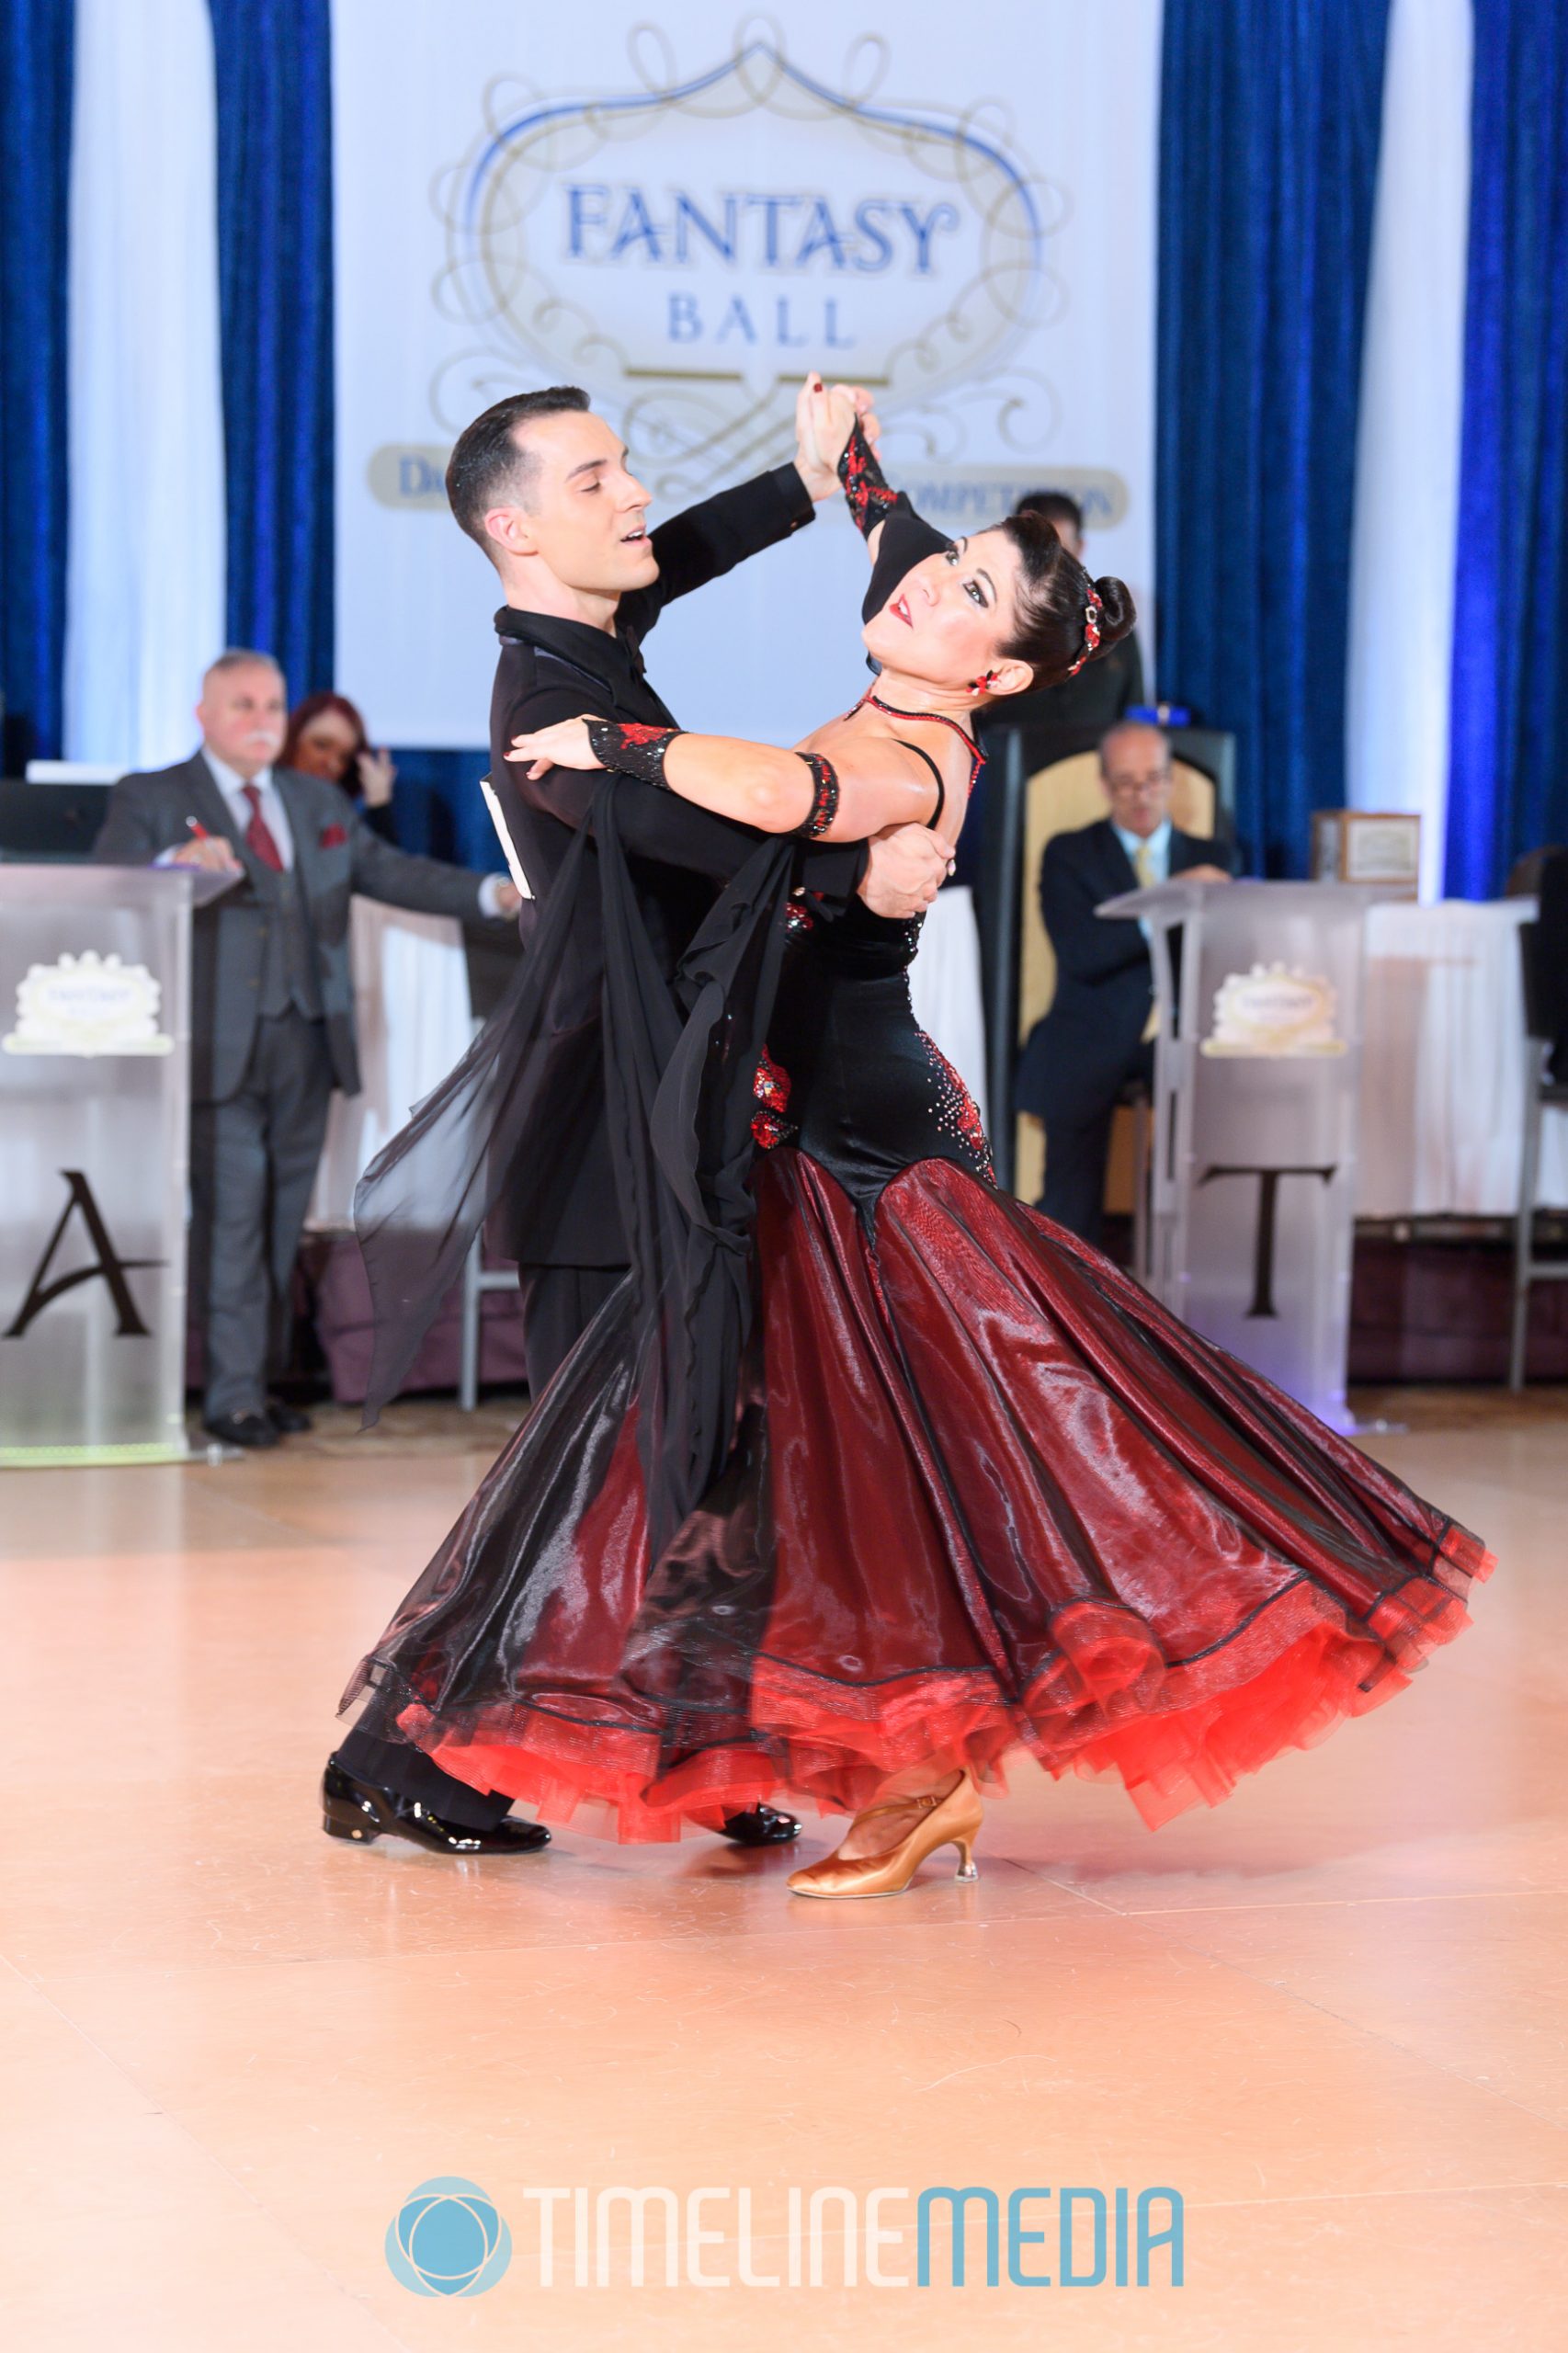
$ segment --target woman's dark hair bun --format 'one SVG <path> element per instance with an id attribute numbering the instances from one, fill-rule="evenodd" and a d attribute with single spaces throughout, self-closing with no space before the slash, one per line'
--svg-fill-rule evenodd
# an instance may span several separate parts
<path id="1" fill-rule="evenodd" d="M 1135 624 L 1136 611 L 1131 594 L 1123 582 L 1112 575 L 1096 579 L 1092 583 L 1102 608 L 1100 652 L 1104 652 L 1125 637 Z"/>
<path id="2" fill-rule="evenodd" d="M 998 527 L 1010 540 L 1020 558 L 1014 636 L 1000 648 L 1006 656 L 1030 663 L 1036 686 L 1048 686 L 1065 678 L 1084 653 L 1090 587 L 1102 607 L 1098 653 L 1102 654 L 1131 631 L 1137 619 L 1133 600 L 1124 583 L 1111 576 L 1091 582 L 1083 564 L 1065 549 L 1052 523 L 1038 514 L 1027 511 L 1010 516 Z"/>

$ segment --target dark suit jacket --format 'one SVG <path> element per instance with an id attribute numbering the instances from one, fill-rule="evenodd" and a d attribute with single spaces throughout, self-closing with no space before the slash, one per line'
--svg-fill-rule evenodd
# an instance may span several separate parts
<path id="1" fill-rule="evenodd" d="M 97 863 L 145 867 L 166 849 L 192 839 L 187 818 L 230 841 L 247 876 L 193 918 L 191 1088 L 196 1102 L 223 1101 L 240 1086 L 250 1053 L 257 1019 L 266 909 L 253 882 L 259 870 L 211 771 L 199 753 L 162 771 L 128 775 L 116 785 L 92 854 Z M 316 953 L 327 1040 L 336 1084 L 347 1094 L 359 1090 L 348 946 L 349 898 L 353 892 L 419 912 L 466 917 L 477 913 L 478 877 L 460 869 L 403 853 L 378 837 L 336 784 L 292 771 L 274 768 L 273 781 L 286 810 Z"/>
<path id="2" fill-rule="evenodd" d="M 652 585 L 621 598 L 614 634 L 574 622 L 505 608 L 495 618 L 501 646 L 491 710 L 491 778 L 535 898 L 543 899 L 603 780 L 599 773 L 554 768 L 535 781 L 506 757 L 513 737 L 585 712 L 634 723 L 675 723 L 643 672 L 640 643 L 667 605 L 812 520 L 813 509 L 792 465 L 720 494 L 661 525 L 652 535 L 660 574 Z M 756 850 L 759 835 L 649 785 L 620 779 L 617 810 L 644 921 L 669 974 L 722 886 Z M 602 1077 L 588 1100 L 562 1109 L 561 1195 L 548 1216 L 528 1233 L 512 1233 L 501 1214 L 493 1232 L 497 1245 L 526 1265 L 623 1266 L 629 1256 L 617 1199 Z M 865 871 L 866 846 L 801 844 L 798 878 L 808 887 L 847 898 Z M 597 928 L 584 926 L 569 949 L 585 995 L 597 991 L 603 952 Z"/>
<path id="3" fill-rule="evenodd" d="M 1131 863 L 1108 817 L 1085 828 L 1054 836 L 1045 847 L 1040 879 L 1040 908 L 1058 963 L 1052 1006 L 1027 1040 L 1017 1073 L 1017 1107 L 1046 1120 L 1084 1117 L 1116 1094 L 1134 1060 L 1153 996 L 1152 961 L 1142 930 L 1134 921 L 1101 920 L 1094 910 L 1107 900 L 1140 887 Z M 1223 844 L 1172 830 L 1168 872 L 1173 879 L 1195 865 L 1230 863 Z"/>

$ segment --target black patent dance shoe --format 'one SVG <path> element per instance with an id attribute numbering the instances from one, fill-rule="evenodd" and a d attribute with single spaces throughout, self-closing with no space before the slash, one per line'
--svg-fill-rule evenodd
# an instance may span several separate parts
<path id="1" fill-rule="evenodd" d="M 504 1817 L 487 1830 L 449 1823 L 420 1801 L 403 1798 L 396 1793 L 350 1775 L 333 1756 L 328 1761 L 322 1780 L 323 1827 L 328 1836 L 369 1844 L 385 1833 L 401 1836 L 435 1852 L 456 1855 L 517 1854 L 538 1851 L 550 1843 L 551 1834 L 544 1825 Z"/>
<path id="2" fill-rule="evenodd" d="M 281 1436 L 304 1434 L 313 1428 L 313 1420 L 311 1415 L 279 1398 L 269 1396 L 266 1407 L 266 1415 L 275 1430 Z"/>
<path id="3" fill-rule="evenodd" d="M 758 1805 L 726 1818 L 722 1824 L 722 1834 L 739 1845 L 755 1847 L 786 1844 L 800 1836 L 802 1825 L 797 1818 L 765 1804 Z"/>

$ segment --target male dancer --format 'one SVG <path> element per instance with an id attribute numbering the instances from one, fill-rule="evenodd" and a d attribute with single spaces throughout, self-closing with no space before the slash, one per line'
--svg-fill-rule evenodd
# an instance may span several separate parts
<path id="1" fill-rule="evenodd" d="M 494 563 L 507 599 L 494 620 L 502 648 L 491 709 L 491 782 L 536 899 L 542 899 L 592 801 L 597 778 L 561 768 L 532 780 L 506 758 L 514 736 L 586 711 L 626 722 L 675 723 L 644 676 L 640 642 L 667 604 L 812 520 L 814 503 L 837 492 L 836 449 L 818 451 L 807 416 L 814 376 L 799 397 L 797 459 L 647 530 L 648 494 L 629 471 L 624 445 L 575 387 L 512 395 L 481 415 L 459 438 L 447 474 L 454 517 Z M 389 1831 L 449 1854 L 536 1851 L 550 1840 L 543 1826 L 506 1819 L 510 1800 L 456 1780 L 398 1733 L 392 1711 L 374 1696 L 328 1763 L 323 1783 L 324 1826 L 334 1836 L 369 1840 Z M 562 1181 L 549 1230 L 517 1237 L 529 1385 L 537 1396 L 627 1269 L 628 1254 L 616 1196 L 603 1097 Z M 717 893 L 756 847 L 756 835 L 648 786 L 624 781 L 618 803 L 644 917 L 672 972 Z M 928 906 L 946 870 L 946 854 L 928 829 L 909 825 L 870 845 L 800 846 L 797 881 L 828 910 L 858 891 L 878 915 L 906 917 Z M 796 1818 L 761 1805 L 728 1819 L 725 1834 L 750 1847 L 783 1843 L 800 1834 Z M 597 935 L 571 941 L 585 986 L 591 986 L 602 957 Z"/>

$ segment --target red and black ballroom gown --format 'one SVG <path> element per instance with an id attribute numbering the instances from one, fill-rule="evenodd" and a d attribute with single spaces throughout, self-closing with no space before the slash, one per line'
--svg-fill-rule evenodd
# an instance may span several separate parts
<path id="1" fill-rule="evenodd" d="M 343 1705 L 373 1685 L 408 1735 L 455 1776 L 630 1841 L 666 1840 L 763 1799 L 858 1809 L 890 1772 L 926 1758 L 1000 1788 L 1006 1758 L 1027 1751 L 1051 1775 L 1119 1776 L 1150 1828 L 1385 1700 L 1471 1622 L 1464 1597 L 1494 1565 L 1480 1541 L 1226 1352 L 1199 1338 L 1101 1255 L 995 1187 L 973 1101 L 912 1016 L 906 978 L 920 925 L 883 922 L 857 903 L 846 918 L 802 928 L 788 948 L 758 1078 L 748 1268 L 752 1300 L 725 1466 L 650 1566 L 630 1279 L 605 1306 L 350 1683 Z"/>

